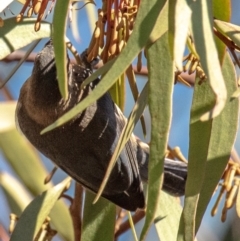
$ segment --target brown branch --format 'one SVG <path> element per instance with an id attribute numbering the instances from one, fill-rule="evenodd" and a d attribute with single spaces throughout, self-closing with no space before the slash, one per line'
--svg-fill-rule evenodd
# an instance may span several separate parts
<path id="1" fill-rule="evenodd" d="M 221 33 L 215 28 L 213 28 L 213 31 L 216 36 L 229 48 L 234 49 L 238 49 L 236 50 L 240 51 L 240 48 L 231 40 Z"/>
<path id="2" fill-rule="evenodd" d="M 22 58 L 25 54 L 25 52 L 23 51 L 18 50 L 20 51 L 15 51 L 7 56 L 3 59 L 1 61 L 9 63 L 8 62 L 18 61 L 22 59 Z M 38 53 L 32 53 L 26 58 L 25 62 L 34 62 L 35 58 L 37 54 Z"/>
<path id="3" fill-rule="evenodd" d="M 195 81 L 195 73 L 194 73 L 190 75 L 187 73 L 182 72 L 180 75 L 183 79 L 191 85 L 194 85 Z M 137 66 L 133 66 L 134 73 L 138 75 L 140 75 L 147 76 L 148 74 L 148 70 L 146 66 L 143 66 L 140 72 L 138 71 L 137 70 Z"/>
<path id="4" fill-rule="evenodd" d="M 121 225 L 127 214 L 127 211 L 121 208 L 119 208 L 119 213 L 118 213 L 115 225 L 115 233 L 119 230 Z"/>
<path id="5" fill-rule="evenodd" d="M 5 62 L 18 61 L 23 57 L 24 53 L 23 51 L 15 51 L 2 60 L 3 61 Z M 181 73 L 180 76 L 187 82 L 191 85 L 194 85 L 195 79 L 195 74 L 192 74 L 190 75 L 186 73 Z M 137 71 L 137 66 L 133 66 L 134 73 L 137 75 L 141 75 L 146 76 L 148 75 L 148 70 L 146 66 L 143 66 L 141 69 L 141 71 Z M 35 56 L 36 58 L 36 53 L 32 53 L 27 57 L 26 62 L 34 62 Z M 95 66 L 95 69 L 97 69 L 103 66 L 103 63 L 101 62 Z M 76 63 L 75 59 L 71 59 L 71 63 Z"/>
<path id="6" fill-rule="evenodd" d="M 70 208 L 70 212 L 73 223 L 74 235 L 74 241 L 78 241 L 81 240 L 81 227 L 82 223 L 81 221 L 82 213 L 81 215 L 82 205 L 83 190 L 82 185 L 76 182 L 75 185 L 75 193 L 72 204 L 71 204 Z"/>

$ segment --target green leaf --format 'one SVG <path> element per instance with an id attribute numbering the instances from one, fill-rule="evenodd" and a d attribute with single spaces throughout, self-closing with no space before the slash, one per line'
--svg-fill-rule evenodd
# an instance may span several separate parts
<path id="1" fill-rule="evenodd" d="M 136 102 L 139 96 L 138 88 L 136 82 L 136 80 L 133 68 L 132 69 L 132 65 L 131 65 L 127 68 L 126 72 L 125 72 L 128 79 L 129 85 L 135 102 Z M 140 120 L 144 136 L 146 136 L 147 132 L 146 134 L 146 125 L 144 117 L 144 115 L 143 114 L 140 118 Z"/>
<path id="2" fill-rule="evenodd" d="M 54 48 L 55 58 L 57 70 L 57 76 L 59 88 L 60 92 L 64 99 L 67 99 L 68 95 L 67 76 L 67 56 L 65 40 L 66 26 L 68 10 L 69 10 L 69 4 L 71 0 L 66 0 L 64 1 L 56 1 L 55 6 L 53 20 L 53 36 L 52 34 Z"/>
<path id="3" fill-rule="evenodd" d="M 21 214 L 24 209 L 30 202 L 32 198 L 23 185 L 15 178 L 9 174 L 5 172 L 1 172 L 0 175 L 0 185 L 2 188 L 8 201 L 8 204 L 12 213 L 16 214 L 18 216 Z"/>
<path id="4" fill-rule="evenodd" d="M 16 107 L 16 101 L 9 101 L 5 102 L 0 102 L 0 133 L 6 131 L 13 129 L 15 129 L 15 120 L 14 115 Z"/>
<path id="5" fill-rule="evenodd" d="M 125 102 L 125 76 L 126 75 L 122 74 L 115 83 L 109 90 L 110 96 L 111 94 L 112 99 L 119 107 L 122 111 L 124 110 Z"/>
<path id="6" fill-rule="evenodd" d="M 182 210 L 182 208 L 179 202 L 181 200 L 178 198 L 174 197 L 162 191 L 160 193 L 160 200 L 157 208 L 155 220 L 154 218 L 154 224 L 160 240 L 163 241 L 175 241 L 177 237 L 178 227 Z"/>
<path id="7" fill-rule="evenodd" d="M 238 127 L 239 105 L 239 99 L 231 99 L 231 95 L 237 88 L 237 81 L 235 69 L 233 64 L 231 58 L 228 53 L 227 53 L 224 59 L 222 69 L 225 82 L 227 88 L 228 96 L 227 102 L 225 107 L 220 116 L 214 119 L 212 124 L 212 128 L 211 135 L 208 152 L 205 175 L 202 187 L 200 194 L 199 203 L 197 208 L 196 223 L 196 233 L 198 229 L 205 211 L 214 191 L 220 179 L 229 160 L 230 156 L 236 137 Z"/>
<path id="8" fill-rule="evenodd" d="M 200 57 L 201 64 L 208 78 L 208 80 L 216 97 L 216 101 L 215 105 L 213 109 L 204 114 L 201 118 L 201 120 L 205 121 L 211 118 L 214 118 L 220 114 L 224 107 L 227 99 L 227 94 L 225 85 L 221 70 L 220 64 L 216 47 L 213 36 L 213 21 L 211 1 L 205 0 L 201 1 L 196 1 L 191 3 L 192 13 L 192 28 L 194 40 L 195 46 L 196 44 L 196 49 Z"/>
<path id="9" fill-rule="evenodd" d="M 66 178 L 66 179 L 57 185 L 46 191 L 40 196 L 37 197 L 29 204 L 20 217 L 19 221 L 17 223 L 11 236 L 10 241 L 29 240 L 33 240 L 36 236 L 42 225 L 45 220 L 53 207 L 58 200 L 64 190 L 69 183 L 71 179 L 70 178 Z"/>
<path id="10" fill-rule="evenodd" d="M 230 21 L 231 15 L 231 1 L 229 0 L 213 0 L 213 16 L 218 19 L 225 21 Z M 218 37 L 214 36 L 217 49 L 219 58 L 221 64 L 222 66 L 223 61 L 226 51 L 226 46 Z"/>
<path id="11" fill-rule="evenodd" d="M 204 113 L 208 111 L 214 106 L 215 102 L 214 95 L 210 86 L 208 82 L 205 82 L 200 85 L 198 84 L 199 78 L 196 78 L 195 83 L 193 101 L 191 109 L 190 124 L 190 132 L 189 153 L 188 172 L 188 176 L 186 184 L 185 195 L 185 199 L 183 211 L 181 218 L 180 227 L 178 235 L 178 241 L 182 240 L 187 241 L 192 241 L 194 236 L 195 222 L 195 217 L 198 199 L 199 195 L 204 179 L 205 168 L 207 157 L 212 125 L 212 119 L 208 121 L 204 122 L 200 121 L 200 117 Z"/>
<path id="12" fill-rule="evenodd" d="M 185 49 L 187 37 L 188 36 L 189 26 L 192 12 L 191 9 L 188 5 L 186 0 L 181 0 L 179 1 L 175 0 L 173 1 L 169 1 L 169 40 L 170 50 L 173 57 L 174 63 L 175 63 L 178 70 L 182 71 L 182 61 Z"/>
<path id="13" fill-rule="evenodd" d="M 133 31 L 128 41 L 128 43 L 121 53 L 116 59 L 113 64 L 110 71 L 107 72 L 98 85 L 86 98 L 52 124 L 46 128 L 41 132 L 42 134 L 55 128 L 61 125 L 70 120 L 79 113 L 81 112 L 99 98 L 115 83 L 117 79 L 128 67 L 133 60 L 138 54 L 146 44 L 153 29 L 156 23 L 156 20 L 165 2 L 166 1 L 152 0 L 142 0 L 139 9 L 134 27 L 135 31 Z"/>
<path id="14" fill-rule="evenodd" d="M 95 194 L 91 193 L 90 191 L 86 190 L 85 202 L 84 206 L 83 219 L 82 230 L 81 241 L 100 241 L 98 240 L 110 241 L 114 240 L 114 234 L 116 214 L 116 206 L 107 200 L 103 198 L 100 198 L 98 202 L 96 204 L 92 204 L 95 197 Z"/>
<path id="15" fill-rule="evenodd" d="M 223 21 L 230 21 L 231 17 L 231 1 L 229 0 L 213 0 L 213 15 L 214 17 Z"/>
<path id="16" fill-rule="evenodd" d="M 18 133 L 17 129 L 13 129 L 8 131 L 2 132 L 0 134 L 0 147 L 5 157 L 14 170 L 31 193 L 37 195 L 45 189 L 52 185 L 44 185 L 44 180 L 47 174 L 47 172 L 45 168 L 42 164 L 40 159 L 36 152 L 33 148 L 22 135 Z M 35 174 L 37 169 L 38 175 Z"/>
<path id="17" fill-rule="evenodd" d="M 152 31 L 149 37 L 149 39 L 147 43 L 147 46 L 152 44 L 153 43 L 163 35 L 168 29 L 168 1 L 166 0 L 161 0 L 163 6 L 159 12 L 158 16 L 155 23 Z"/>
<path id="18" fill-rule="evenodd" d="M 149 76 L 149 107 L 151 118 L 151 134 L 150 155 L 150 159 L 148 169 L 148 189 L 146 217 L 145 223 L 142 231 L 140 240 L 144 240 L 149 229 L 154 219 L 159 200 L 159 194 L 161 189 L 164 160 L 166 154 L 170 125 L 172 114 L 172 97 L 174 81 L 173 68 L 173 62 L 169 52 L 168 35 L 166 32 L 161 38 L 156 41 L 153 45 L 148 48 L 147 53 Z M 159 58 L 159 56 L 164 56 L 164 58 Z"/>
<path id="19" fill-rule="evenodd" d="M 231 97 L 234 98 L 238 98 L 240 95 L 240 89 L 238 89 L 235 91 L 234 92 Z"/>
<path id="20" fill-rule="evenodd" d="M 50 183 L 44 186 L 44 180 L 48 173 L 45 168 L 42 164 L 40 159 L 36 152 L 23 136 L 18 133 L 15 129 L 3 132 L 0 132 L 0 148 L 3 154 L 16 173 L 27 188 L 32 194 L 37 195 L 43 191 L 51 187 L 53 185 Z M 51 215 L 52 221 L 55 227 L 58 231 L 62 237 L 66 238 L 66 240 L 72 240 L 73 232 L 71 222 L 71 218 L 68 209 L 66 205 L 63 201 L 59 201 L 52 210 Z"/>
<path id="21" fill-rule="evenodd" d="M 0 34 L 0 59 L 2 59 L 11 53 L 31 43 L 36 40 L 48 37 L 50 37 L 51 33 L 51 24 L 46 22 L 42 22 L 41 25 L 41 29 L 37 32 L 35 32 L 34 27 L 34 26 L 36 19 L 34 18 L 24 18 L 20 23 L 16 23 L 16 17 L 15 17 L 4 20 L 4 25 L 1 29 Z"/>

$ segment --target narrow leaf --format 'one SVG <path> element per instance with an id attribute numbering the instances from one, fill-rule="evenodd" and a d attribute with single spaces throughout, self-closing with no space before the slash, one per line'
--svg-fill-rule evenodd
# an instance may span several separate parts
<path id="1" fill-rule="evenodd" d="M 36 40 L 48 37 L 50 37 L 51 33 L 51 27 L 50 23 L 42 22 L 41 25 L 41 29 L 37 32 L 34 31 L 34 26 L 36 19 L 34 18 L 24 18 L 20 23 L 16 23 L 16 17 L 15 17 L 4 20 L 4 26 L 0 28 L 1 29 L 0 34 L 0 59 L 2 59 L 11 53 L 31 43 Z"/>
<path id="2" fill-rule="evenodd" d="M 43 223 L 47 217 L 53 207 L 70 181 L 70 178 L 66 178 L 64 181 L 52 188 L 47 191 L 45 191 L 42 195 L 35 198 L 28 206 L 24 211 L 16 225 L 16 226 L 11 236 L 10 241 L 29 240 L 33 240 L 40 229 Z"/>
<path id="3" fill-rule="evenodd" d="M 29 204 L 32 198 L 23 185 L 15 178 L 9 174 L 5 172 L 1 172 L 0 175 L 0 185 L 2 188 L 5 194 L 8 201 L 8 204 L 10 208 L 11 212 L 19 216 L 27 205 Z"/>
<path id="4" fill-rule="evenodd" d="M 231 1 L 229 0 L 213 0 L 213 13 L 214 17 L 223 21 L 230 21 L 231 17 Z"/>
<path id="5" fill-rule="evenodd" d="M 168 29 L 168 1 L 166 0 L 161 0 L 163 6 L 159 12 L 159 14 L 156 20 L 155 24 L 151 33 L 149 37 L 149 39 L 147 45 L 149 45 L 153 43 L 163 35 Z"/>
<path id="6" fill-rule="evenodd" d="M 199 202 L 197 210 L 196 223 L 196 233 L 200 225 L 202 218 L 209 202 L 216 187 L 222 175 L 230 157 L 231 153 L 236 137 L 238 126 L 239 104 L 239 99 L 231 99 L 231 95 L 237 88 L 236 72 L 233 64 L 231 58 L 228 53 L 227 53 L 224 59 L 222 69 L 225 82 L 227 89 L 228 95 L 228 99 L 225 107 L 220 116 L 214 119 L 212 125 L 211 137 L 209 145 L 206 167 L 205 175 L 203 185 L 200 194 Z"/>
<path id="7" fill-rule="evenodd" d="M 133 70 L 132 65 L 131 65 L 127 68 L 126 73 L 131 90 L 135 103 L 136 102 L 139 96 L 138 87 L 137 87 L 135 75 Z M 144 116 L 143 114 L 140 118 L 140 120 L 144 136 L 146 136 L 146 126 Z"/>
<path id="8" fill-rule="evenodd" d="M 110 96 L 111 94 L 112 99 L 119 107 L 122 111 L 124 110 L 125 102 L 125 74 L 123 73 L 118 79 L 115 83 L 109 90 Z"/>
<path id="9" fill-rule="evenodd" d="M 184 53 L 188 34 L 192 11 L 188 5 L 186 0 L 182 0 L 178 1 L 176 0 L 174 1 L 169 1 L 169 38 L 170 50 L 172 54 L 173 58 L 174 61 L 178 70 L 182 71 L 182 61 Z"/>
<path id="10" fill-rule="evenodd" d="M 160 240 L 163 241 L 171 241 L 169 240 L 175 241 L 177 237 L 178 227 L 182 210 L 182 208 L 179 202 L 180 200 L 179 198 L 173 197 L 166 193 L 162 191 L 161 190 L 160 196 L 160 200 L 157 208 L 156 215 L 154 220 L 154 224 Z"/>
<path id="11" fill-rule="evenodd" d="M 6 102 L 0 102 L 0 133 L 8 130 L 15 129 L 15 120 L 14 115 L 16 107 L 16 101 L 8 101 Z"/>
<path id="12" fill-rule="evenodd" d="M 98 202 L 95 204 L 93 204 L 93 199 L 94 201 L 95 194 L 91 193 L 90 191 L 86 190 L 85 202 L 83 216 L 83 223 L 82 230 L 81 241 L 100 241 L 98 240 L 110 241 L 114 240 L 115 219 L 116 217 L 116 206 L 107 200 L 103 198 L 100 198 Z"/>
<path id="13" fill-rule="evenodd" d="M 166 32 L 162 37 L 155 42 L 147 51 L 149 78 L 149 107 L 151 118 L 151 133 L 150 156 L 150 160 L 148 168 L 148 175 L 149 179 L 148 184 L 148 189 L 146 218 L 144 226 L 142 231 L 140 240 L 144 240 L 149 229 L 154 219 L 159 199 L 159 194 L 161 189 L 164 160 L 166 154 L 170 125 L 172 114 L 172 95 L 174 82 L 173 69 L 173 62 L 169 52 L 168 35 Z M 159 58 L 159 56 L 164 56 L 164 58 Z"/>
<path id="14" fill-rule="evenodd" d="M 72 0 L 67 0 L 63 1 L 57 1 L 55 5 L 53 20 L 53 36 L 52 34 L 54 49 L 56 66 L 57 68 L 57 76 L 59 88 L 60 92 L 63 97 L 63 98 L 67 99 L 68 95 L 67 82 L 67 62 L 66 64 L 67 57 L 65 40 L 66 26 L 69 3 Z"/>
<path id="15" fill-rule="evenodd" d="M 214 118 L 220 114 L 224 107 L 226 102 L 227 94 L 225 85 L 221 70 L 216 47 L 213 36 L 213 19 L 211 1 L 205 0 L 201 1 L 196 1 L 191 3 L 192 12 L 192 28 L 194 40 L 198 54 L 199 54 L 201 63 L 206 74 L 209 82 L 216 97 L 216 102 L 214 108 L 201 116 L 201 120 L 205 121 L 211 119 L 209 118 Z"/>
<path id="16" fill-rule="evenodd" d="M 193 101 L 191 109 L 190 126 L 189 154 L 188 171 L 188 175 L 186 185 L 185 195 L 185 199 L 183 211 L 181 218 L 180 227 L 178 235 L 178 241 L 182 240 L 187 241 L 192 241 L 195 234 L 195 217 L 198 199 L 199 199 L 199 195 L 204 179 L 205 168 L 207 157 L 212 125 L 212 120 L 204 122 L 200 121 L 200 116 L 204 113 L 208 111 L 214 106 L 215 102 L 214 95 L 210 86 L 208 82 L 205 82 L 200 85 L 198 83 L 199 79 L 197 76 L 195 83 Z"/>
<path id="17" fill-rule="evenodd" d="M 240 95 L 240 89 L 237 89 L 232 95 L 231 97 L 234 98 L 238 98 Z"/>
<path id="18" fill-rule="evenodd" d="M 48 188 L 52 186 L 51 184 L 44 185 L 44 180 L 48 173 L 45 168 L 42 164 L 40 159 L 36 152 L 23 136 L 15 129 L 11 129 L 1 132 L 0 133 L 0 149 L 6 159 L 25 186 L 33 195 L 37 195 Z M 51 214 L 51 218 L 53 223 L 55 227 L 58 231 L 61 236 L 68 240 L 71 240 L 73 236 L 73 232 L 71 222 L 71 218 L 68 209 L 66 205 L 63 201 L 59 201 L 52 210 Z M 12 108 L 12 119 L 14 119 L 14 111 Z"/>
<path id="19" fill-rule="evenodd" d="M 217 19 L 219 19 L 223 21 L 230 21 L 231 15 L 231 1 L 229 0 L 213 0 L 213 16 Z M 215 37 L 215 41 L 218 53 L 219 58 L 221 65 L 222 65 L 224 57 L 226 53 L 226 46 L 216 35 Z"/>
<path id="20" fill-rule="evenodd" d="M 25 138 L 19 134 L 16 128 L 8 131 L 2 132 L 0 134 L 0 147 L 3 154 L 9 163 L 17 174 L 21 179 L 31 193 L 37 195 L 45 189 L 52 185 L 44 185 L 44 180 L 47 174 L 45 167 L 43 166 L 39 157 L 33 148 L 29 144 Z M 37 170 L 38 174 L 36 177 L 36 171 Z"/>

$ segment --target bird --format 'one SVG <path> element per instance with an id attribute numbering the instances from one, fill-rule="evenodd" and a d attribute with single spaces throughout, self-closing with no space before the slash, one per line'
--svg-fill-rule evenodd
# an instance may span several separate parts
<path id="1" fill-rule="evenodd" d="M 84 80 L 92 74 L 93 70 L 92 66 L 94 61 L 90 62 L 87 61 L 87 50 L 81 54 L 83 64 L 72 64 L 67 54 L 67 74 L 68 96 L 66 100 L 62 97 L 58 86 L 57 73 L 53 43 L 50 39 L 36 56 L 31 76 L 25 82 L 21 88 L 16 110 L 16 121 L 20 130 L 35 148 L 52 161 L 76 181 L 92 192 L 97 193 L 102 182 L 109 163 L 119 139 L 120 135 L 127 120 L 120 109 L 113 101 L 108 91 L 105 94 L 68 122 L 42 135 L 39 133 L 45 128 L 71 109 L 82 100 L 89 95 L 101 80 L 98 78 L 94 81 L 83 88 L 81 86 Z M 133 133 L 118 158 L 103 192 L 101 196 L 129 211 L 134 211 L 145 208 L 145 199 L 143 189 L 143 183 L 148 181 L 149 146 L 134 135 Z M 184 195 L 185 186 L 187 175 L 187 164 L 166 158 L 164 165 L 164 175 L 163 190 L 175 196 L 179 196 Z"/>

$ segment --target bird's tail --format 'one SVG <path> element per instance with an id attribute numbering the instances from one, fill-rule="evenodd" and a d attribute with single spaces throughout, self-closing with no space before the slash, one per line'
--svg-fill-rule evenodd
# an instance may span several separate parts
<path id="1" fill-rule="evenodd" d="M 170 194 L 174 196 L 180 196 L 184 195 L 185 189 L 185 185 L 187 177 L 187 164 L 181 161 L 172 160 L 168 158 L 165 158 L 164 165 L 164 179 L 162 189 Z M 137 157 L 139 168 L 140 174 L 143 181 L 147 182 L 148 180 L 148 172 L 149 150 L 149 146 L 136 137 L 137 141 Z"/>

